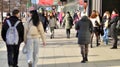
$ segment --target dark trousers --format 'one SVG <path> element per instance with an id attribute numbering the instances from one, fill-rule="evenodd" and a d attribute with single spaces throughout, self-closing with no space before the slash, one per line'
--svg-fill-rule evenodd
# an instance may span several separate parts
<path id="1" fill-rule="evenodd" d="M 7 49 L 8 64 L 10 66 L 17 67 L 18 61 L 19 50 L 19 46 L 21 45 L 6 45 Z"/>
<path id="2" fill-rule="evenodd" d="M 118 36 L 118 30 L 114 28 L 114 25 L 113 27 L 111 26 L 110 30 L 110 34 L 113 40 L 113 43 L 112 44 L 114 48 L 117 48 Z"/>
<path id="3" fill-rule="evenodd" d="M 118 41 L 117 34 L 113 34 L 115 35 L 112 35 L 113 41 L 113 47 L 117 48 L 117 43 Z"/>
<path id="4" fill-rule="evenodd" d="M 66 29 L 67 38 L 70 38 L 70 29 Z"/>
<path id="5" fill-rule="evenodd" d="M 52 38 L 54 38 L 54 31 L 55 27 L 50 27 L 51 37 Z"/>
<path id="6" fill-rule="evenodd" d="M 99 32 L 99 28 L 98 27 L 94 27 L 93 30 L 92 34 L 91 35 L 91 49 L 93 46 L 92 44 L 93 40 L 94 33 L 96 37 L 96 46 L 99 46 L 100 45 L 99 40 L 100 39 L 99 36 L 100 38 Z"/>

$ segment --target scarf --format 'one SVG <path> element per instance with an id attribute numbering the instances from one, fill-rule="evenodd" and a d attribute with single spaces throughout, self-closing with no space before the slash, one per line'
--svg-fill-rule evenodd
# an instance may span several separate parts
<path id="1" fill-rule="evenodd" d="M 117 16 L 120 16 L 117 14 L 113 14 L 111 15 L 111 19 L 112 19 Z"/>

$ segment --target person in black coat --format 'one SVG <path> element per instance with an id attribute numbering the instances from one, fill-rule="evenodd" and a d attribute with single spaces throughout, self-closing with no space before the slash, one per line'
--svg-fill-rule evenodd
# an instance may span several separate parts
<path id="1" fill-rule="evenodd" d="M 88 53 L 88 44 L 90 44 L 91 32 L 92 34 L 93 27 L 92 23 L 88 18 L 87 16 L 84 16 L 80 19 L 82 20 L 79 20 L 76 24 L 75 29 L 78 30 L 78 44 L 79 44 L 81 48 L 81 52 L 83 60 L 82 59 L 81 63 L 84 63 L 89 60 L 87 59 Z"/>
<path id="2" fill-rule="evenodd" d="M 45 33 L 46 31 L 47 33 L 46 28 L 47 28 L 49 23 L 48 20 L 47 15 L 46 17 L 44 12 L 46 11 L 42 10 L 39 12 L 40 21 L 42 22 Z"/>
<path id="3" fill-rule="evenodd" d="M 18 62 L 19 48 L 22 41 L 23 43 L 24 32 L 24 28 L 22 22 L 20 22 L 17 26 L 16 28 L 18 32 L 19 37 L 18 35 L 19 39 L 18 44 L 14 44 L 10 45 L 6 43 L 7 50 L 8 63 L 9 67 L 19 67 L 17 66 Z M 14 15 L 7 19 L 8 20 L 9 20 L 12 26 L 14 26 L 18 20 L 19 21 L 21 20 L 17 17 L 19 17 L 19 10 L 15 9 L 16 10 L 13 10 L 12 14 Z M 2 39 L 6 42 L 6 35 L 7 31 L 9 28 L 7 21 L 5 21 L 2 27 L 1 36 L 2 34 Z"/>
<path id="4" fill-rule="evenodd" d="M 112 34 L 110 34 L 113 39 L 113 47 L 110 49 L 117 49 L 117 48 L 118 36 L 117 38 L 118 34 L 117 32 L 118 32 L 116 28 L 117 23 L 120 18 L 119 17 L 119 13 L 115 8 L 112 12 L 111 18 L 109 26 L 110 26 L 110 33 Z"/>

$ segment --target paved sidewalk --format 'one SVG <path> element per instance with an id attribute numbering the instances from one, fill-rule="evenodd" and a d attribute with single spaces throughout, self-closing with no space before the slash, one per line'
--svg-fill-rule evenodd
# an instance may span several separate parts
<path id="1" fill-rule="evenodd" d="M 71 38 L 69 39 L 66 38 L 65 34 L 65 30 L 61 29 L 59 29 L 55 30 L 55 32 L 56 34 L 54 39 L 51 39 L 49 38 L 49 34 L 47 34 L 47 45 L 46 47 L 42 47 L 42 45 L 38 46 L 40 47 L 39 54 L 39 58 L 38 67 L 120 67 L 120 47 L 119 45 L 118 49 L 110 49 L 111 45 L 103 45 L 103 44 L 98 47 L 97 48 L 94 44 L 94 48 L 90 48 L 89 51 L 89 62 L 84 64 L 85 63 L 81 63 L 79 62 L 83 59 L 82 58 L 80 54 L 80 49 L 78 45 L 77 44 L 77 39 L 75 37 L 75 32 L 76 31 L 72 30 Z M 8 67 L 7 64 L 7 59 L 6 46 L 5 48 L 4 42 L 1 41 L 0 44 L 2 47 L 0 47 L 0 67 Z M 19 67 L 27 67 L 26 58 L 27 57 L 23 54 L 22 54 L 21 50 L 23 46 L 24 45 L 21 45 L 19 59 Z"/>

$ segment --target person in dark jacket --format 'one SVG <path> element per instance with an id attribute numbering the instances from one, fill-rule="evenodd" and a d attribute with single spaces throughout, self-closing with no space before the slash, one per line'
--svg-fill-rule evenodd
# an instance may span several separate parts
<path id="1" fill-rule="evenodd" d="M 81 63 L 84 63 L 89 60 L 87 59 L 88 53 L 88 44 L 90 44 L 91 32 L 92 34 L 93 27 L 92 23 L 88 18 L 87 16 L 84 16 L 80 19 L 82 20 L 79 20 L 76 24 L 75 29 L 78 30 L 78 43 L 81 48 L 81 52 L 83 60 L 82 59 Z"/>
<path id="2" fill-rule="evenodd" d="M 115 8 L 112 12 L 111 18 L 109 26 L 110 26 L 110 30 L 111 36 L 113 39 L 113 47 L 110 49 L 117 49 L 117 45 L 118 39 L 117 35 L 118 37 L 117 32 L 116 26 L 119 19 L 119 13 Z"/>
<path id="3" fill-rule="evenodd" d="M 20 22 L 17 26 L 16 28 L 18 32 L 19 38 L 18 44 L 14 44 L 10 45 L 6 43 L 7 50 L 8 63 L 9 67 L 18 67 L 17 63 L 18 65 L 18 61 L 19 49 L 21 42 L 23 42 L 24 32 L 24 28 L 22 22 Z M 6 20 L 9 20 L 12 26 L 14 26 L 18 20 L 19 21 L 20 21 L 19 16 L 19 10 L 15 9 L 16 10 L 13 10 L 12 14 L 14 15 L 12 16 L 8 19 Z M 7 21 L 5 21 L 2 27 L 1 36 L 2 34 L 2 39 L 6 42 L 6 34 L 9 27 Z"/>
<path id="4" fill-rule="evenodd" d="M 9 12 L 8 14 L 7 12 L 6 17 L 3 22 L 2 23 L 3 25 L 5 20 L 6 21 L 9 17 L 10 19 L 11 14 Z"/>
<path id="5" fill-rule="evenodd" d="M 49 23 L 48 20 L 47 16 L 45 14 L 43 9 L 42 9 L 40 10 L 39 11 L 39 15 L 40 19 L 43 24 L 44 31 L 47 32 L 46 29 Z"/>

